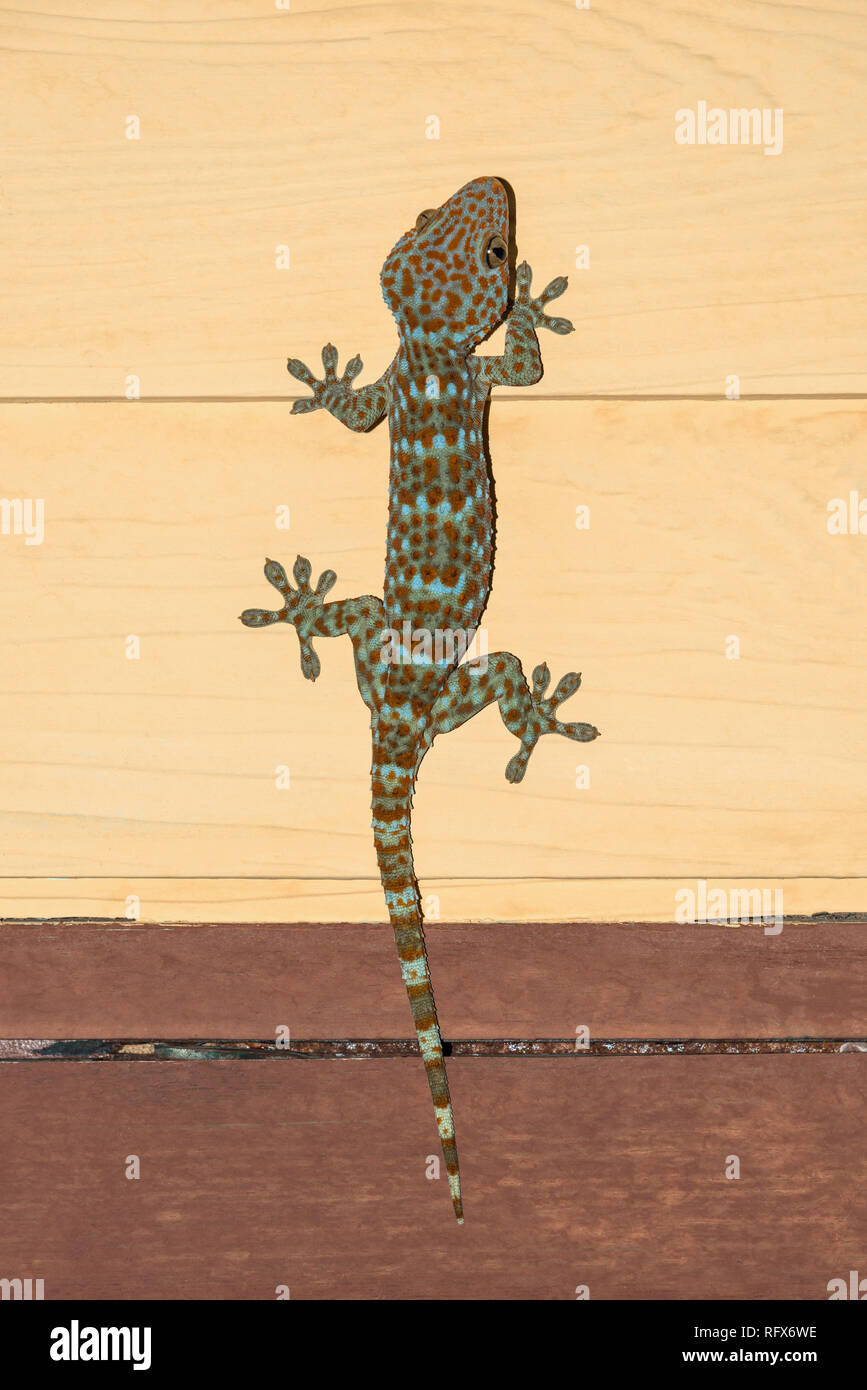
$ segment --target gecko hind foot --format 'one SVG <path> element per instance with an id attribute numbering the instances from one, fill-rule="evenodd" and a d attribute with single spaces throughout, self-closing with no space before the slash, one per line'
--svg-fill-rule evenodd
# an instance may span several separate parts
<path id="1" fill-rule="evenodd" d="M 557 733 L 577 741 L 590 742 L 599 736 L 599 730 L 590 724 L 561 722 L 556 716 L 557 707 L 571 696 L 580 687 L 581 677 L 579 673 L 569 672 L 559 681 L 551 696 L 544 697 L 551 678 L 547 663 L 542 663 L 533 670 L 530 696 L 532 711 L 521 734 L 521 748 L 509 761 L 505 774 L 508 782 L 517 783 L 523 779 L 531 755 L 540 737 L 548 733 Z"/>
<path id="2" fill-rule="evenodd" d="M 314 589 L 310 588 L 311 566 L 309 560 L 299 555 L 293 567 L 293 576 L 298 587 L 292 589 L 283 567 L 279 562 L 267 559 L 264 568 L 265 576 L 285 600 L 282 610 L 247 609 L 240 616 L 240 622 L 249 627 L 262 627 L 283 621 L 293 624 L 298 632 L 302 673 L 307 679 L 315 681 L 320 673 L 321 667 L 319 658 L 313 647 L 310 632 L 312 625 L 322 614 L 323 600 L 338 578 L 333 570 L 326 570 L 320 576 Z"/>

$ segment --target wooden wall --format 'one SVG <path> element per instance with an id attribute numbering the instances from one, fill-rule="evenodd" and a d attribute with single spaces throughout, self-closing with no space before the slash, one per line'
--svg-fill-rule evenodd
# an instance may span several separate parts
<path id="1" fill-rule="evenodd" d="M 380 372 L 395 338 L 377 283 L 382 256 L 417 213 L 481 171 L 503 174 L 516 188 L 518 244 L 538 279 L 570 271 L 571 338 L 544 337 L 546 376 L 536 389 L 495 393 L 491 431 L 499 515 L 496 577 L 486 623 L 489 647 L 585 674 L 571 710 L 604 731 L 592 748 L 545 741 L 519 789 L 503 780 L 511 742 L 493 709 L 437 746 L 423 769 L 415 823 L 419 873 L 445 919 L 671 918 L 675 885 L 700 879 L 785 889 L 788 912 L 859 910 L 864 857 L 863 541 L 827 533 L 828 501 L 857 490 L 863 476 L 862 99 L 867 21 L 857 4 L 799 15 L 742 4 L 576 6 L 539 0 L 523 6 L 293 3 L 290 11 L 244 1 L 141 5 L 109 0 L 80 15 L 26 3 L 2 19 L 8 101 L 3 186 L 4 321 L 0 416 L 5 496 L 45 500 L 44 543 L 2 536 L 7 675 L 0 700 L 5 780 L 3 911 L 118 915 L 133 894 L 147 918 L 383 919 L 369 830 L 367 717 L 353 684 L 348 643 L 331 644 L 318 686 L 307 686 L 285 631 L 245 632 L 236 614 L 271 595 L 260 574 L 265 553 L 336 568 L 342 596 L 381 587 L 387 461 L 385 430 L 358 439 L 325 417 L 289 418 L 287 352 L 315 363 L 327 338 Z M 783 111 L 783 147 L 677 145 L 675 112 L 699 103 Z M 590 508 L 590 530 L 576 529 L 576 507 Z M 291 788 L 276 790 L 277 767 L 290 767 Z M 128 635 L 140 637 L 140 659 L 126 659 Z M 278 507 L 290 508 L 290 530 L 275 529 Z"/>
<path id="2" fill-rule="evenodd" d="M 73 11 L 47 0 L 22 0 L 3 16 L 5 113 L 3 188 L 4 257 L 12 260 L 3 395 L 121 396 L 125 374 L 138 373 L 145 395 L 284 395 L 286 354 L 310 354 L 328 339 L 380 369 L 391 356 L 392 329 L 381 302 L 377 273 L 385 253 L 418 213 L 481 172 L 501 173 L 517 190 L 519 247 L 541 277 L 570 271 L 578 245 L 590 247 L 590 270 L 574 274 L 571 303 L 579 335 L 550 356 L 542 394 L 719 394 L 730 372 L 752 393 L 837 393 L 863 390 L 862 117 L 867 19 L 859 0 L 796 11 L 783 4 L 622 0 L 580 11 L 571 0 L 531 0 L 505 6 L 485 0 L 295 0 L 283 11 L 270 0 L 99 0 Z M 783 150 L 767 157 L 761 147 L 682 147 L 674 141 L 675 113 L 703 101 L 721 108 L 784 110 Z M 277 245 L 289 245 L 290 270 L 275 270 Z M 126 139 L 128 116 L 139 117 L 140 139 Z"/>
<path id="3" fill-rule="evenodd" d="M 442 1026 L 459 1053 L 448 1060 L 465 1197 L 466 1225 L 455 1224 L 442 1171 L 428 1089 L 420 1060 L 387 1040 L 407 1036 L 407 1008 L 388 926 L 147 925 L 53 922 L 0 927 L 5 1037 L 0 1044 L 0 1119 L 5 1137 L 2 1258 L 11 1270 L 46 1279 L 46 1298 L 272 1299 L 287 1284 L 293 1299 L 574 1299 L 581 1285 L 592 1299 L 823 1300 L 830 1281 L 862 1267 L 867 1214 L 857 1181 L 867 1098 L 867 1029 L 864 1012 L 865 926 L 864 922 L 787 925 L 771 938 L 760 927 L 477 924 L 429 927 L 428 940 Z M 278 1026 L 292 1031 L 285 1053 L 273 1046 Z M 576 1047 L 577 1028 L 589 1029 L 591 1047 Z M 131 1155 L 141 1163 L 137 1180 L 126 1177 Z"/>
<path id="4" fill-rule="evenodd" d="M 338 571 L 337 597 L 381 589 L 388 470 L 385 430 L 353 437 L 326 417 L 290 418 L 289 353 L 316 367 L 325 340 L 378 376 L 395 347 L 377 276 L 386 251 L 417 214 L 481 172 L 502 175 L 517 191 L 517 242 L 540 286 L 566 272 L 572 337 L 544 337 L 545 379 L 526 392 L 495 390 L 490 423 L 499 526 L 487 645 L 584 677 L 567 711 L 604 732 L 592 746 L 545 740 L 518 788 L 502 776 L 514 745 L 492 709 L 437 744 L 422 769 L 413 830 L 442 1024 L 450 1038 L 566 1039 L 585 1021 L 598 1039 L 830 1040 L 828 1055 L 455 1058 L 452 1065 L 471 1245 L 458 1250 L 442 1185 L 423 1178 L 432 1125 L 417 1061 L 162 1061 L 127 1067 L 6 1052 L 0 1064 L 0 1120 L 25 1183 L 5 1207 L 5 1261 L 45 1250 L 51 1296 L 268 1297 L 284 1281 L 302 1297 L 424 1296 L 412 1264 L 418 1230 L 441 1242 L 434 1296 L 567 1297 L 589 1280 L 595 1297 L 825 1297 L 826 1281 L 864 1261 L 865 1212 L 846 1196 L 863 1142 L 863 1062 L 838 1055 L 846 1039 L 864 1038 L 866 535 L 829 533 L 829 502 L 864 497 L 864 121 L 867 15 L 858 0 L 812 9 L 751 3 L 526 0 L 526 4 L 237 0 L 97 0 L 76 8 L 23 0 L 0 16 L 4 154 L 0 174 L 0 493 L 45 503 L 43 543 L 1 533 L 0 1055 L 6 1039 L 270 1038 L 282 1022 L 309 1039 L 405 1037 L 409 1023 L 388 939 L 368 820 L 369 734 L 347 643 L 320 643 L 321 680 L 304 682 L 290 633 L 245 631 L 236 614 L 269 601 L 264 555 Z M 678 892 L 696 887 L 782 891 L 786 928 L 673 927 Z M 676 112 L 699 105 L 783 111 L 783 149 L 676 144 Z M 117 1156 L 144 1147 L 153 1180 L 132 1212 Z M 62 1181 L 39 1165 L 45 1139 L 70 1156 Z M 751 1184 L 724 1181 L 724 1154 L 744 1151 Z M 124 1231 L 143 1243 L 141 1261 L 123 1265 Z M 365 1231 L 357 1261 L 340 1232 Z"/>
<path id="5" fill-rule="evenodd" d="M 413 827 L 420 877 L 443 918 L 672 918 L 677 890 L 702 878 L 783 888 L 789 913 L 857 909 L 865 857 L 864 538 L 827 534 L 826 503 L 860 475 L 862 438 L 855 403 L 505 401 L 495 404 L 491 446 L 498 472 L 499 533 L 494 591 L 485 621 L 489 650 L 514 649 L 529 669 L 546 659 L 555 677 L 578 668 L 585 679 L 570 708 L 604 733 L 592 746 L 548 738 L 537 749 L 520 787 L 503 777 L 515 745 L 493 707 L 436 745 L 422 768 Z M 380 588 L 388 463 L 385 431 L 358 439 L 326 417 L 291 418 L 284 403 L 6 405 L 0 414 L 10 494 L 45 497 L 45 538 L 41 547 L 3 537 L 7 644 L 0 741 L 5 769 L 5 915 L 56 913 L 123 915 L 128 894 L 139 896 L 142 916 L 347 920 L 384 918 L 370 830 L 368 716 L 355 686 L 349 642 L 320 643 L 324 671 L 316 685 L 303 681 L 294 634 L 283 628 L 251 633 L 236 620 L 242 608 L 272 601 L 261 571 L 265 553 L 309 553 L 316 568 L 336 567 L 342 596 Z M 275 530 L 275 507 L 291 507 L 291 531 Z M 576 505 L 590 506 L 590 530 L 575 529 Z M 551 341 L 549 356 L 569 352 L 572 339 Z M 127 659 L 129 635 L 139 638 L 140 658 Z M 290 787 L 277 787 L 277 767 L 288 766 Z M 740 641 L 740 658 L 726 657 L 730 637 Z"/>

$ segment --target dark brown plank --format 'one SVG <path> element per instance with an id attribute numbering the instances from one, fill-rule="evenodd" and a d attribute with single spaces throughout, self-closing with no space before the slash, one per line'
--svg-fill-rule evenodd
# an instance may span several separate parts
<path id="1" fill-rule="evenodd" d="M 433 980 L 443 1030 L 447 1037 L 566 1038 L 586 1024 L 595 1038 L 861 1037 L 867 1033 L 867 934 L 864 922 L 787 923 L 779 935 L 765 935 L 761 926 L 587 925 L 429 925 L 427 933 Z M 280 1024 L 298 1038 L 400 1038 L 411 1032 L 390 929 L 379 925 L 98 924 L 47 922 L 0 925 L 0 1037 L 99 1038 L 273 1038 Z"/>
<path id="2" fill-rule="evenodd" d="M 828 1281 L 862 1265 L 867 1244 L 867 1200 L 860 1182 L 867 1097 L 867 1058 L 846 1056 L 597 1059 L 579 1067 L 556 1061 L 454 1060 L 451 1075 L 465 1190 L 466 1226 L 456 1227 L 443 1181 L 427 1181 L 424 1164 L 437 1145 L 423 1072 L 411 1061 L 348 1063 L 160 1063 L 148 1067 L 69 1062 L 0 1065 L 0 1126 L 4 1135 L 4 1179 L 0 1192 L 3 1276 L 44 1277 L 47 1298 L 271 1299 L 278 1284 L 289 1284 L 293 1298 L 570 1298 L 586 1283 L 593 1299 L 826 1299 Z M 125 1158 L 141 1157 L 141 1180 L 124 1178 Z M 726 1181 L 724 1165 L 732 1153 L 740 1158 L 741 1178 Z"/>

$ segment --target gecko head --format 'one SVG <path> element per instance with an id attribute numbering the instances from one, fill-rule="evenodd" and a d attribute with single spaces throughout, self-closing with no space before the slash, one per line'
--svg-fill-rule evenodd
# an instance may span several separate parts
<path id="1" fill-rule="evenodd" d="M 514 258 L 510 248 L 512 196 L 507 183 L 493 176 L 471 180 L 439 207 L 420 212 L 414 227 L 399 238 L 382 267 L 381 280 L 384 299 L 395 318 L 402 339 L 437 342 L 447 347 L 469 350 L 489 336 L 505 316 L 509 304 L 510 276 Z"/>

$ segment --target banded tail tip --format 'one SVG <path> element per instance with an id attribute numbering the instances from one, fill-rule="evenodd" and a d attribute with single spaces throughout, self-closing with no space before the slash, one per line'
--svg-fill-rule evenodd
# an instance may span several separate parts
<path id="1" fill-rule="evenodd" d="M 460 1178 L 459 1174 L 449 1174 L 449 1182 L 454 1211 L 458 1224 L 464 1224 Z"/>

